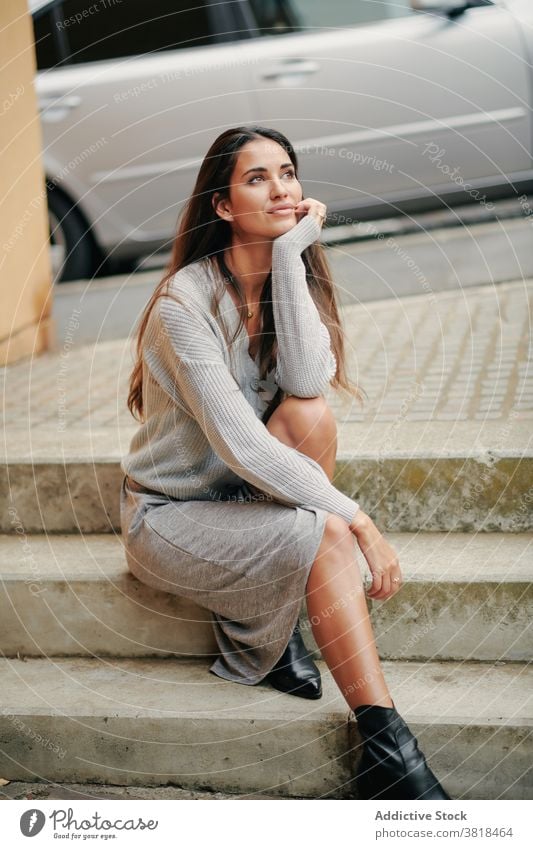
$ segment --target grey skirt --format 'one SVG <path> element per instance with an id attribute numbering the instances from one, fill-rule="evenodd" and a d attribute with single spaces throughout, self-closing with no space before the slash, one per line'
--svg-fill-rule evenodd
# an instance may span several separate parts
<path id="1" fill-rule="evenodd" d="M 121 488 L 121 524 L 128 568 L 142 582 L 154 588 L 189 598 L 210 612 L 219 655 L 209 670 L 220 677 L 239 683 L 251 685 L 258 683 L 269 673 L 284 651 L 299 615 L 309 574 L 322 539 L 328 513 L 320 508 L 282 505 L 247 484 L 225 491 L 219 500 L 178 500 L 144 488 L 126 476 Z"/>

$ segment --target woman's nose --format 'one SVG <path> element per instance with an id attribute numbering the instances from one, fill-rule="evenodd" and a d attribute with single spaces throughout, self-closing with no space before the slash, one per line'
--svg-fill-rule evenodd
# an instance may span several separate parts
<path id="1" fill-rule="evenodd" d="M 286 185 L 284 184 L 282 180 L 278 178 L 274 178 L 272 182 L 272 193 L 276 196 L 280 194 L 283 195 L 287 195 L 288 193 Z"/>

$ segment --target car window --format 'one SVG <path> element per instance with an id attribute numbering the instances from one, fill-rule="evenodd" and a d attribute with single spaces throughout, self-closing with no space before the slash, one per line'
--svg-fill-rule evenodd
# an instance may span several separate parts
<path id="1" fill-rule="evenodd" d="M 254 30 L 254 35 L 258 34 L 263 35 L 271 35 L 295 31 L 299 29 L 298 19 L 294 14 L 290 4 L 284 0 L 250 0 L 250 6 L 252 10 L 257 31 Z"/>
<path id="2" fill-rule="evenodd" d="M 53 67 L 59 63 L 61 59 L 56 29 L 54 25 L 53 11 L 49 4 L 44 10 L 36 12 L 33 17 L 34 36 L 35 44 L 37 71 L 43 70 Z"/>
<path id="3" fill-rule="evenodd" d="M 349 27 L 414 14 L 410 6 L 410 0 L 249 0 L 260 35 L 270 35 L 316 28 Z"/>
<path id="4" fill-rule="evenodd" d="M 177 0 L 106 0 L 105 4 L 87 4 L 86 0 L 62 0 L 61 18 L 56 24 L 65 34 L 68 41 L 69 61 L 73 63 L 89 62 L 175 49 L 206 45 L 215 40 L 211 30 L 207 7 L 208 1 L 197 0 L 193 3 Z"/>

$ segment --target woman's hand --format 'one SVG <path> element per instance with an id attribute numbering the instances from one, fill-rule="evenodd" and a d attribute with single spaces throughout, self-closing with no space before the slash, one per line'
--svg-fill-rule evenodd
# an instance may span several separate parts
<path id="1" fill-rule="evenodd" d="M 298 222 L 307 215 L 313 216 L 322 227 L 325 217 L 326 219 L 327 207 L 321 202 L 312 198 L 307 198 L 300 201 L 295 208 L 295 212 L 297 216 Z"/>
<path id="2" fill-rule="evenodd" d="M 384 600 L 395 594 L 402 585 L 402 577 L 396 552 L 386 541 L 369 516 L 359 508 L 352 522 L 349 527 L 356 538 L 366 560 L 373 578 L 372 585 L 367 594 L 371 599 Z"/>
<path id="3" fill-rule="evenodd" d="M 273 240 L 273 251 L 289 248 L 297 248 L 300 254 L 319 238 L 322 225 L 326 215 L 326 206 L 322 203 L 314 199 L 309 198 L 299 202 L 295 207 L 295 212 L 298 219 L 297 223 L 284 233 Z M 299 226 L 303 221 L 311 219 L 311 224 L 303 224 L 301 228 Z M 304 232 L 299 232 L 303 229 Z"/>

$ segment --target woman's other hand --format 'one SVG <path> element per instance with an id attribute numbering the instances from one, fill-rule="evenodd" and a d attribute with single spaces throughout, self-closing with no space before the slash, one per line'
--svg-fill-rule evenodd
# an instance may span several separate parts
<path id="1" fill-rule="evenodd" d="M 370 517 L 359 508 L 349 527 L 356 538 L 366 560 L 373 578 L 371 587 L 366 594 L 371 598 L 378 600 L 384 600 L 392 596 L 402 585 L 402 577 L 398 558 L 396 552 L 386 541 Z"/>

